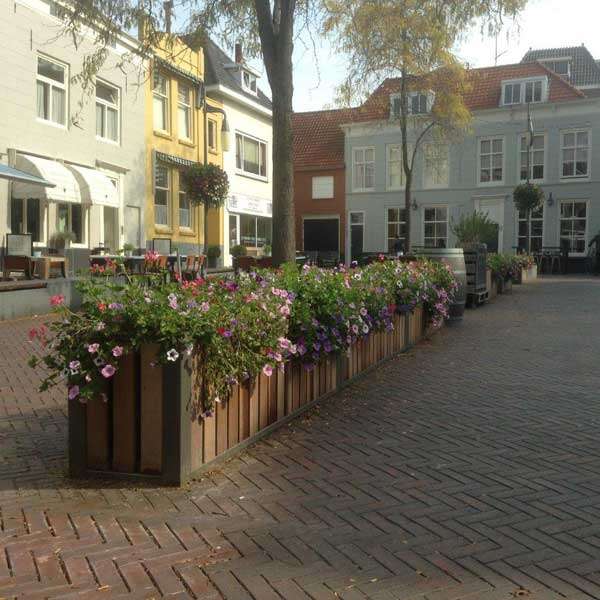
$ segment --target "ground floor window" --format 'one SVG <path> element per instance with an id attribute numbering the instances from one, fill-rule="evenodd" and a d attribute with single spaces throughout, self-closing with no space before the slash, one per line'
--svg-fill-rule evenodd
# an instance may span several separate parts
<path id="1" fill-rule="evenodd" d="M 387 208 L 387 249 L 388 253 L 397 252 L 396 247 L 399 241 L 404 249 L 405 245 L 406 237 L 406 209 L 398 208 Z"/>
<path id="2" fill-rule="evenodd" d="M 84 236 L 83 209 L 81 205 L 69 203 L 59 203 L 56 208 L 57 212 L 57 217 L 56 232 L 61 233 L 71 232 L 75 235 L 74 243 L 79 244 L 85 243 Z"/>
<path id="3" fill-rule="evenodd" d="M 519 250 L 523 251 L 536 252 L 541 251 L 543 243 L 543 207 L 530 212 L 528 218 L 526 211 L 519 211 L 518 220 L 518 238 L 517 243 Z"/>
<path id="4" fill-rule="evenodd" d="M 446 248 L 448 240 L 448 212 L 447 207 L 426 207 L 424 210 L 424 245 L 427 247 Z"/>
<path id="5" fill-rule="evenodd" d="M 169 171 L 167 167 L 162 165 L 157 165 L 155 169 L 154 202 L 155 225 L 169 226 L 169 210 L 170 182 Z"/>
<path id="6" fill-rule="evenodd" d="M 240 243 L 239 236 L 239 215 L 231 214 L 233 215 L 229 215 L 229 242 L 230 248 L 232 248 Z"/>
<path id="7" fill-rule="evenodd" d="M 241 214 L 239 219 L 240 237 L 240 244 L 244 245 L 251 254 L 267 246 L 271 246 L 272 240 L 272 219 L 267 217 L 261 217 L 245 214 Z M 231 238 L 231 231 L 230 229 L 230 240 Z"/>
<path id="8" fill-rule="evenodd" d="M 180 189 L 179 194 L 179 227 L 183 228 L 192 229 L 192 215 L 191 204 L 189 196 L 187 191 Z"/>
<path id="9" fill-rule="evenodd" d="M 36 198 L 21 199 L 11 198 L 11 232 L 17 234 L 31 234 L 33 243 L 42 241 L 42 209 L 40 200 Z"/>
<path id="10" fill-rule="evenodd" d="M 560 242 L 561 248 L 566 247 L 570 253 L 583 254 L 586 252 L 586 234 L 587 212 L 587 203 L 584 201 L 561 201 L 560 212 Z"/>

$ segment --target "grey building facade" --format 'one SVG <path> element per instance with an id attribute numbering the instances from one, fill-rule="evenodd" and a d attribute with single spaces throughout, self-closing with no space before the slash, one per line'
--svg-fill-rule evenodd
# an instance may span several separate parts
<path id="1" fill-rule="evenodd" d="M 141 60 L 128 60 L 120 66 L 123 57 L 131 55 L 137 41 L 127 36 L 120 36 L 109 50 L 108 57 L 91 89 L 85 91 L 72 78 L 82 71 L 84 58 L 90 54 L 94 41 L 94 31 L 83 32 L 76 48 L 71 39 L 62 35 L 62 25 L 56 14 L 55 4 L 46 0 L 11 0 L 0 3 L 0 52 L 2 56 L 4 78 L 0 91 L 0 161 L 50 181 L 55 187 L 44 188 L 0 181 L 0 237 L 4 246 L 6 233 L 31 233 L 35 250 L 41 251 L 51 246 L 57 234 L 71 231 L 75 237 L 72 247 L 83 252 L 103 245 L 115 251 L 127 241 L 135 246 L 144 246 L 143 212 L 145 197 L 145 146 L 143 74 Z"/>
<path id="2" fill-rule="evenodd" d="M 498 241 L 491 247 L 501 252 L 512 252 L 519 248 L 568 245 L 572 257 L 584 257 L 591 239 L 600 229 L 600 99 L 588 97 L 539 63 L 479 69 L 467 102 L 473 115 L 470 131 L 459 140 L 446 144 L 428 140 L 417 153 L 411 202 L 411 240 L 414 245 L 454 247 L 456 240 L 451 230 L 452 221 L 475 210 L 485 211 L 499 226 Z M 398 123 L 390 119 L 389 110 L 379 118 L 360 118 L 345 125 L 346 198 L 347 228 L 346 257 L 351 258 L 362 252 L 388 252 L 396 238 L 404 235 L 405 194 L 399 165 L 401 136 Z M 534 135 L 530 156 L 530 180 L 542 186 L 546 198 L 542 210 L 532 215 L 529 222 L 515 208 L 512 196 L 515 186 L 527 178 L 528 127 L 526 99 L 530 101 Z"/>

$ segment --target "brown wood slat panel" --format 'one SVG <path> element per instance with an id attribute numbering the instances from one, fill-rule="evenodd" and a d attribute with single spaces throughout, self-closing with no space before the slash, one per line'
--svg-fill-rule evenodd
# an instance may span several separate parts
<path id="1" fill-rule="evenodd" d="M 253 435 L 257 433 L 259 429 L 259 397 L 260 377 L 258 377 L 251 383 L 250 392 L 249 409 L 250 435 Z"/>
<path id="2" fill-rule="evenodd" d="M 154 344 L 142 345 L 140 353 L 140 472 L 145 473 L 160 473 L 162 469 L 163 423 L 163 367 L 159 365 L 155 366 L 158 356 L 158 345 Z"/>
<path id="3" fill-rule="evenodd" d="M 240 385 L 239 428 L 239 440 L 240 442 L 248 438 L 250 434 L 250 395 L 249 382 L 245 382 Z"/>
<path id="4" fill-rule="evenodd" d="M 228 403 L 226 400 L 221 402 L 215 402 L 216 416 L 216 440 L 217 444 L 216 449 L 217 455 L 223 453 L 228 447 Z"/>
<path id="5" fill-rule="evenodd" d="M 118 472 L 133 473 L 136 469 L 138 450 L 138 421 L 136 356 L 133 352 L 121 357 L 118 368 L 113 380 L 113 395 L 112 410 L 113 432 L 113 452 L 112 469 Z"/>
<path id="6" fill-rule="evenodd" d="M 109 404 L 100 397 L 88 400 L 86 406 L 86 434 L 87 456 L 87 466 L 89 469 L 102 470 L 108 470 L 110 458 L 110 436 L 109 429 L 111 425 L 109 414 Z"/>
<path id="7" fill-rule="evenodd" d="M 194 414 L 191 426 L 191 437 L 190 441 L 191 453 L 190 459 L 191 469 L 193 471 L 201 467 L 204 462 L 204 432 L 203 434 L 204 426 L 204 419 L 199 416 L 200 415 Z"/>
<path id="8" fill-rule="evenodd" d="M 259 376 L 260 383 L 259 388 L 259 430 L 261 430 L 268 425 L 268 397 L 270 385 L 270 378 L 261 373 Z"/>
<path id="9" fill-rule="evenodd" d="M 286 371 L 278 371 L 277 378 L 276 402 L 277 410 L 277 420 L 278 420 L 284 417 L 286 413 L 285 410 L 285 404 L 286 400 L 285 395 L 285 390 L 286 372 L 290 365 L 286 365 Z"/>
<path id="10" fill-rule="evenodd" d="M 240 408 L 240 387 L 236 385 L 232 387 L 228 401 L 228 448 L 235 446 L 239 441 Z"/>
<path id="11" fill-rule="evenodd" d="M 312 394 L 314 399 L 320 398 L 320 372 L 318 366 L 312 370 L 312 388 L 313 386 Z"/>
<path id="12" fill-rule="evenodd" d="M 273 372 L 273 376 L 269 380 L 268 403 L 268 423 L 269 425 L 276 422 L 278 418 L 277 415 L 277 404 L 278 380 L 281 376 L 281 372 L 278 368 Z"/>
<path id="13" fill-rule="evenodd" d="M 304 406 L 308 401 L 308 372 L 302 366 L 299 370 L 299 405 Z"/>
<path id="14" fill-rule="evenodd" d="M 285 399 L 285 414 L 288 415 L 293 411 L 293 387 L 292 383 L 293 377 L 293 371 L 294 363 L 292 362 L 286 365 L 285 378 L 285 382 L 284 387 L 285 391 L 284 395 Z"/>
<path id="15" fill-rule="evenodd" d="M 217 433 L 216 429 L 217 421 L 215 409 L 211 414 L 204 417 L 204 462 L 207 462 L 213 459 L 216 455 L 216 441 Z"/>

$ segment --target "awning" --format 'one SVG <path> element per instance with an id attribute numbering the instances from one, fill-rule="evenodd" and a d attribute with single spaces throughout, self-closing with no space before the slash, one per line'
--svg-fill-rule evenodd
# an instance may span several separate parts
<path id="1" fill-rule="evenodd" d="M 82 202 L 87 203 L 119 208 L 120 202 L 118 191 L 111 179 L 98 170 L 82 166 L 69 164 L 68 168 L 74 172 L 75 176 L 78 181 L 81 192 Z"/>
<path id="2" fill-rule="evenodd" d="M 44 187 L 54 187 L 56 185 L 44 179 L 16 169 L 7 165 L 0 163 L 0 178 L 9 180 L 15 182 L 19 182 L 37 185 Z"/>
<path id="3" fill-rule="evenodd" d="M 81 195 L 79 186 L 72 171 L 60 162 L 26 154 L 18 154 L 16 165 L 19 169 L 52 183 L 55 187 L 41 187 L 37 184 L 27 183 L 14 183 L 12 187 L 12 197 L 19 199 L 38 198 L 56 202 L 81 203 Z"/>

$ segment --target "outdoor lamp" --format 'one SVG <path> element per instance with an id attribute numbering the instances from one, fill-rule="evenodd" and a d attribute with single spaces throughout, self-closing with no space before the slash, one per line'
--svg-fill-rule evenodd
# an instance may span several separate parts
<path id="1" fill-rule="evenodd" d="M 551 191 L 548 196 L 547 201 L 548 206 L 552 206 L 554 202 L 553 194 Z"/>
<path id="2" fill-rule="evenodd" d="M 411 207 L 414 211 L 418 210 L 418 206 L 414 197 L 413 197 Z"/>
<path id="3" fill-rule="evenodd" d="M 221 140 L 222 148 L 223 152 L 228 152 L 230 148 L 230 132 L 227 119 L 225 114 L 223 114 L 223 117 L 221 129 Z"/>

